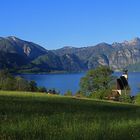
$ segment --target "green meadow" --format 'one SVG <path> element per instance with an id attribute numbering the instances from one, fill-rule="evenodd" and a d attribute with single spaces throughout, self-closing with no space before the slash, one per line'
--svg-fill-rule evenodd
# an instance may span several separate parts
<path id="1" fill-rule="evenodd" d="M 67 97 L 56 95 L 49 95 L 38 93 L 17 92 L 13 92 L 1 91 L 0 94 L 0 140 L 136 140 L 140 139 L 140 106 L 137 105 L 125 104 L 87 99 L 83 99 L 72 97 Z"/>

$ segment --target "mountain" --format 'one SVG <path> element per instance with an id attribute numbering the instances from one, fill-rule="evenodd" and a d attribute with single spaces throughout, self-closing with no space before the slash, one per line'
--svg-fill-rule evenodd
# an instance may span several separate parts
<path id="1" fill-rule="evenodd" d="M 1 67 L 16 68 L 20 66 L 24 65 L 28 63 L 32 60 L 41 55 L 46 53 L 48 51 L 46 50 L 40 46 L 31 42 L 24 41 L 13 36 L 5 38 L 0 37 L 0 61 Z"/>
<path id="2" fill-rule="evenodd" d="M 8 37 L 5 38 L 1 37 L 0 38 L 0 68 L 4 68 L 5 67 L 11 69 L 20 69 L 23 65 L 27 65 L 28 64 L 36 58 L 40 56 L 44 55 L 48 53 L 48 51 L 42 47 L 34 43 L 22 40 L 16 37 L 12 36 Z"/>
<path id="3" fill-rule="evenodd" d="M 13 36 L 9 36 L 11 37 L 3 38 L 1 36 L 0 41 L 0 52 L 10 53 L 22 55 L 22 56 L 27 57 L 27 58 L 32 60 L 37 57 L 46 53 L 47 51 L 47 50 L 40 46 L 34 43 L 22 40 Z"/>
<path id="4" fill-rule="evenodd" d="M 26 41 L 23 40 L 13 36 L 9 36 L 11 37 L 0 37 L 0 69 L 5 68 L 7 68 L 14 72 L 51 72 L 60 71 L 65 72 L 63 71 L 73 72 L 84 71 L 95 68 L 100 65 L 110 66 L 113 69 L 119 71 L 117 70 L 122 70 L 123 68 L 127 68 L 133 71 L 134 70 L 135 71 L 140 70 L 139 63 L 140 65 L 140 38 L 133 38 L 135 39 L 129 41 L 125 41 L 121 43 L 115 42 L 111 44 L 104 43 L 100 43 L 94 46 L 91 46 L 78 48 L 70 46 L 66 46 L 60 49 L 54 50 L 47 50 L 39 45 L 36 44 L 32 42 Z"/>
<path id="5" fill-rule="evenodd" d="M 91 69 L 96 67 L 100 65 L 104 65 L 109 66 L 113 69 L 117 71 L 127 67 L 128 69 L 129 67 L 127 66 L 131 65 L 131 71 L 133 67 L 133 65 L 138 65 L 136 64 L 140 63 L 140 38 L 134 38 L 134 39 L 129 41 L 125 41 L 121 43 L 114 42 L 113 44 L 101 43 L 94 46 L 84 47 L 80 48 L 70 47 L 66 47 L 52 51 L 57 55 L 60 56 L 66 54 L 73 54 L 77 56 L 83 63 L 83 65 L 85 65 L 87 69 Z"/>
<path id="6" fill-rule="evenodd" d="M 69 55 L 64 55 L 60 57 L 51 51 L 45 49 L 39 45 L 36 44 L 32 42 L 25 41 L 13 36 L 9 36 L 11 37 L 5 37 L 7 38 L 0 37 L 0 68 L 7 68 L 11 70 L 11 71 L 24 72 L 42 72 L 61 71 L 79 71 L 83 69 L 84 69 L 84 67 L 82 63 L 79 59 L 78 57 L 73 54 Z"/>
<path id="7" fill-rule="evenodd" d="M 128 67 L 130 65 L 134 65 L 140 62 L 140 39 L 138 38 L 134 38 L 133 40 L 129 41 L 125 41 L 122 43 L 116 43 L 112 45 L 115 49 L 117 51 L 113 51 L 109 59 L 110 59 L 110 66 L 111 66 L 115 69 L 121 69 L 125 67 Z"/>
<path id="8" fill-rule="evenodd" d="M 101 43 L 95 46 L 86 47 L 78 48 L 70 47 L 66 47 L 56 50 L 52 51 L 57 55 L 60 56 L 68 54 L 72 54 L 78 57 L 79 59 L 83 64 L 86 68 L 87 69 L 95 68 L 96 67 L 101 64 L 102 65 L 109 65 L 108 58 L 108 56 L 113 50 L 112 46 L 106 43 Z"/>
<path id="9" fill-rule="evenodd" d="M 37 58 L 30 63 L 26 66 L 28 71 L 30 67 L 33 71 L 34 72 L 38 72 L 36 71 L 43 72 L 47 72 L 60 71 L 65 72 L 63 71 L 68 72 L 76 72 L 86 70 L 86 68 L 81 60 L 79 60 L 79 59 L 76 55 L 72 54 L 65 54 L 61 56 L 56 55 L 52 52 L 50 51 L 48 54 L 44 55 L 41 56 Z"/>

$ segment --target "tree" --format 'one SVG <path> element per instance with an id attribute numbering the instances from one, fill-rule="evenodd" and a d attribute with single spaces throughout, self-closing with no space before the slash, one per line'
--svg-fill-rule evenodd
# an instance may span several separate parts
<path id="1" fill-rule="evenodd" d="M 89 96 L 90 95 L 93 93 L 98 92 L 102 93 L 101 91 L 103 91 L 107 90 L 111 87 L 111 83 L 114 78 L 113 78 L 112 74 L 113 72 L 109 67 L 105 66 L 101 66 L 99 67 L 95 68 L 97 69 L 89 70 L 85 76 L 86 77 L 81 78 L 80 82 L 80 86 L 81 90 L 84 94 Z"/>
<path id="2" fill-rule="evenodd" d="M 76 97 L 84 97 L 85 95 L 82 91 L 78 90 L 75 94 Z"/>
<path id="3" fill-rule="evenodd" d="M 15 85 L 14 87 L 15 83 L 15 79 L 14 76 L 13 76 L 9 73 L 8 69 L 3 69 L 5 70 L 1 70 L 0 73 L 0 89 L 5 90 L 15 90 Z"/>
<path id="4" fill-rule="evenodd" d="M 38 92 L 43 92 L 43 93 L 47 92 L 47 89 L 44 87 L 38 87 Z"/>
<path id="5" fill-rule="evenodd" d="M 29 82 L 29 91 L 33 92 L 37 91 L 37 83 L 36 82 L 32 80 L 32 81 Z"/>
<path id="6" fill-rule="evenodd" d="M 23 78 L 19 76 L 18 76 L 16 77 L 15 78 L 16 82 L 15 83 L 15 89 L 19 91 L 28 91 L 29 84 L 28 81 Z"/>
<path id="7" fill-rule="evenodd" d="M 0 89 L 3 89 L 5 85 L 5 81 L 8 77 L 12 77 L 11 76 L 8 71 L 7 69 L 3 69 L 5 70 L 0 70 Z"/>
<path id="8" fill-rule="evenodd" d="M 5 78 L 4 82 L 1 89 L 4 90 L 15 90 L 15 78 L 12 76 Z"/>
<path id="9" fill-rule="evenodd" d="M 72 96 L 72 92 L 69 90 L 63 95 L 68 96 Z"/>
<path id="10" fill-rule="evenodd" d="M 37 91 L 38 88 L 36 82 L 34 81 L 29 81 L 19 76 L 16 76 L 16 77 L 9 73 L 10 72 L 6 69 L 2 70 L 0 70 L 0 90 L 10 90 L 25 91 L 30 91 L 34 92 Z M 46 92 L 46 88 L 43 87 L 41 88 L 40 89 L 41 92 Z"/>

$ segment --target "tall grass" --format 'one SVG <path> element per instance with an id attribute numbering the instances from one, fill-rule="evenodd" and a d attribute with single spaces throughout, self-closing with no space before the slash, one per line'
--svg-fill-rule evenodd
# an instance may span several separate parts
<path id="1" fill-rule="evenodd" d="M 92 100 L 83 100 L 74 98 L 57 96 L 49 96 L 44 94 L 28 93 L 4 92 L 0 92 L 0 140 L 53 140 L 115 140 L 136 140 L 140 138 L 140 107 L 134 105 L 103 102 Z"/>

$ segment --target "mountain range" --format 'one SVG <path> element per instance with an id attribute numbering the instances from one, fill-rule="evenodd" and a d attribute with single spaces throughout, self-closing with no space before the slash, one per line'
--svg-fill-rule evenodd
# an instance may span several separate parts
<path id="1" fill-rule="evenodd" d="M 91 69 L 93 69 L 100 65 L 109 66 L 115 71 L 119 71 L 125 68 L 129 69 L 132 71 L 139 71 L 140 69 L 140 38 L 135 38 L 129 41 L 125 41 L 121 43 L 116 42 L 111 44 L 105 43 L 100 43 L 96 45 L 92 46 L 78 48 L 70 46 L 66 46 L 62 48 L 54 50 L 48 50 L 39 45 L 36 44 L 32 42 L 26 41 L 23 40 L 13 36 L 9 36 L 11 37 L 0 37 L 0 69 L 7 68 L 13 72 L 21 72 L 19 73 L 28 72 L 36 73 L 43 72 L 76 72 L 85 71 Z"/>

